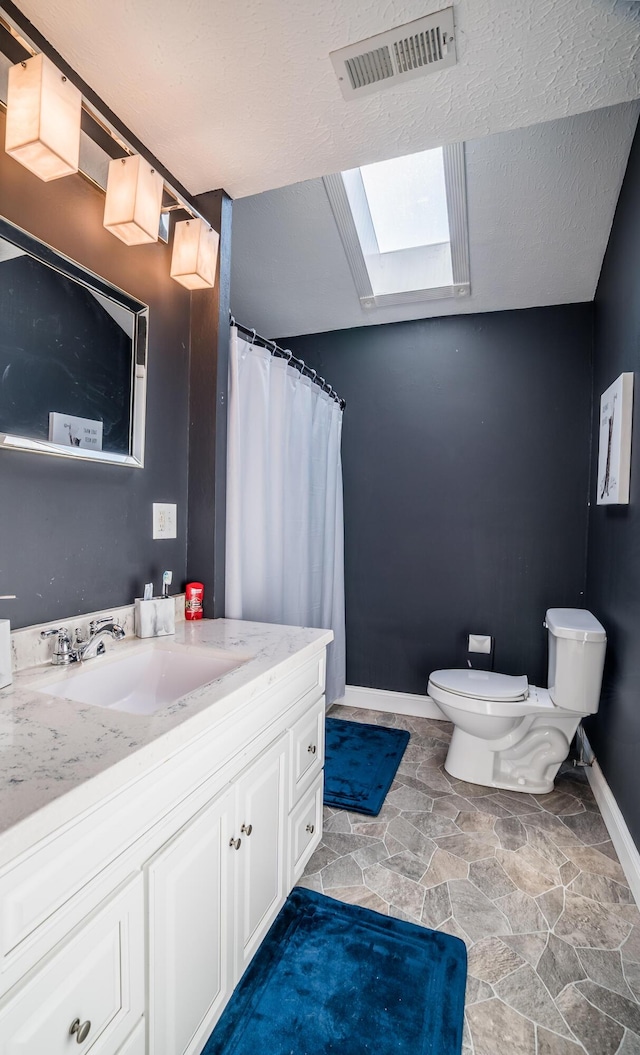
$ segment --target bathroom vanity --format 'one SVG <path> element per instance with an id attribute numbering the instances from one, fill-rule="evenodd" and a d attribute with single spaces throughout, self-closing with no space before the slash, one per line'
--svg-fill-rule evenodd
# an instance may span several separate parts
<path id="1" fill-rule="evenodd" d="M 12 688 L 0 692 L 0 825 L 0 1055 L 61 1055 L 76 1050 L 106 1055 L 198 1055 L 232 991 L 320 839 L 322 820 L 325 649 L 332 632 L 218 620 L 178 626 L 174 647 L 195 658 L 231 656 L 237 660 L 236 668 L 148 716 L 65 699 L 60 681 L 70 674 L 42 666 L 17 674 Z M 160 644 L 125 640 L 90 664 L 110 679 L 109 665 Z"/>

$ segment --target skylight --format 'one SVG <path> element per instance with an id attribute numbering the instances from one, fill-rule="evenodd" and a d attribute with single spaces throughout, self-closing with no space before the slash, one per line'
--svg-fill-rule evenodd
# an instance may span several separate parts
<path id="1" fill-rule="evenodd" d="M 396 303 L 469 295 L 468 245 L 466 223 L 466 200 L 463 145 L 459 144 L 373 164 L 325 178 L 324 182 L 363 307 L 368 308 Z"/>
<path id="2" fill-rule="evenodd" d="M 449 241 L 449 229 L 442 147 L 420 153 L 361 167 L 360 171 L 380 253 L 384 253 Z"/>

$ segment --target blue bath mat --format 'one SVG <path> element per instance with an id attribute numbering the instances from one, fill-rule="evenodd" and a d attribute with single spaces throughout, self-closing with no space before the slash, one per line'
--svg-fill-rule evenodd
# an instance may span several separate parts
<path id="1" fill-rule="evenodd" d="M 460 939 L 295 887 L 235 991 L 201 1055 L 381 1055 L 459 1055 L 461 1050 L 466 969 L 466 947 Z"/>
<path id="2" fill-rule="evenodd" d="M 338 719 L 326 718 L 326 731 L 324 803 L 330 806 L 374 816 L 379 813 L 396 773 L 410 737 L 407 731 Z"/>

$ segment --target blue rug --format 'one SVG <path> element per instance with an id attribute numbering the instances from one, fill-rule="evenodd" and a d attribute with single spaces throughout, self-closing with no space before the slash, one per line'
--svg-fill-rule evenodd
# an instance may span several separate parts
<path id="1" fill-rule="evenodd" d="M 202 1055 L 417 1055 L 457 1055 L 461 1052 L 466 971 L 466 947 L 460 939 L 295 887 L 234 992 Z"/>
<path id="2" fill-rule="evenodd" d="M 338 719 L 326 718 L 326 727 L 324 803 L 330 806 L 374 816 L 379 813 L 397 770 L 410 737 L 407 731 Z"/>

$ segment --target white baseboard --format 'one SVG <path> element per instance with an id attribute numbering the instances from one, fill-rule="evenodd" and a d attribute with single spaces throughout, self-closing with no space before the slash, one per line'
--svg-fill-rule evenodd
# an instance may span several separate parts
<path id="1" fill-rule="evenodd" d="M 439 720 L 445 720 L 442 713 L 434 702 L 429 696 L 425 696 L 356 686 L 346 685 L 344 698 L 334 702 L 350 707 L 380 711 L 415 717 L 421 717 Z"/>
<path id="2" fill-rule="evenodd" d="M 618 805 L 597 761 L 596 759 L 586 770 L 590 785 L 631 890 L 636 902 L 640 907 L 640 855 Z M 593 752 L 585 735 L 585 743 L 587 750 L 587 757 L 593 757 Z"/>

